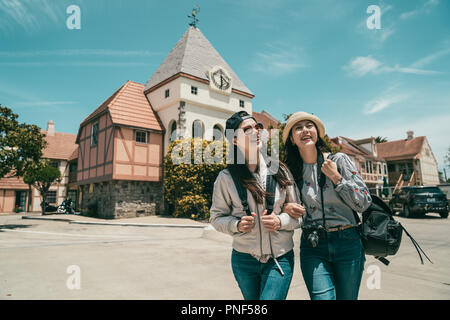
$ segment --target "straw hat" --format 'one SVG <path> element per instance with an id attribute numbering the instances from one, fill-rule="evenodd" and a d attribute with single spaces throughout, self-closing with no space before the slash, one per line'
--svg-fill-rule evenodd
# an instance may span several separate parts
<path id="1" fill-rule="evenodd" d="M 293 126 L 298 122 L 304 120 L 309 120 L 313 122 L 316 126 L 317 127 L 319 136 L 323 139 L 325 134 L 325 129 L 323 124 L 321 120 L 316 116 L 315 115 L 304 112 L 296 112 L 289 117 L 286 123 L 286 125 L 283 131 L 283 137 L 282 135 L 283 143 L 286 143 L 286 141 Z"/>

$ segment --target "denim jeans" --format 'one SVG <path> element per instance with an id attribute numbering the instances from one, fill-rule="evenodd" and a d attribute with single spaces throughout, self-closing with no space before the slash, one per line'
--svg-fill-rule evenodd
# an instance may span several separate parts
<path id="1" fill-rule="evenodd" d="M 233 273 L 245 300 L 285 300 L 290 286 L 294 268 L 294 254 L 292 250 L 277 259 L 284 273 L 284 277 L 280 272 L 274 260 L 270 259 L 267 263 L 261 263 L 249 254 L 239 252 L 233 249 L 231 260 Z"/>
<path id="2" fill-rule="evenodd" d="M 300 263 L 302 274 L 310 296 L 311 300 L 357 300 L 359 289 L 364 268 L 365 256 L 360 236 L 356 228 L 351 228 L 342 231 L 330 232 L 326 233 L 326 238 L 321 238 L 317 247 L 312 247 L 303 234 L 302 236 L 300 250 Z"/>

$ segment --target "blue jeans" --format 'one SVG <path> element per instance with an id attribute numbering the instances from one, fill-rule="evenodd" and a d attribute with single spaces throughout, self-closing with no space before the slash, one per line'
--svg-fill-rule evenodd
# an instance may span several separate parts
<path id="1" fill-rule="evenodd" d="M 317 247 L 312 247 L 303 234 L 302 236 L 300 250 L 300 263 L 303 277 L 311 299 L 314 300 L 357 300 L 359 289 L 364 268 L 365 256 L 360 236 L 356 228 L 351 228 L 342 231 L 330 232 L 326 233 L 326 238 L 321 238 Z"/>
<path id="2" fill-rule="evenodd" d="M 294 265 L 294 254 L 293 249 L 277 259 L 284 273 L 284 277 L 280 272 L 274 260 L 270 259 L 267 263 L 261 263 L 249 254 L 239 252 L 233 249 L 231 259 L 233 273 L 245 300 L 285 300 L 289 289 L 293 273 Z"/>

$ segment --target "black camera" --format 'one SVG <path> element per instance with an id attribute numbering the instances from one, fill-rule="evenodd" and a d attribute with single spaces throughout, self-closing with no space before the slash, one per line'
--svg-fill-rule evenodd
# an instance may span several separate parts
<path id="1" fill-rule="evenodd" d="M 308 242 L 313 248 L 317 247 L 321 238 L 324 239 L 326 231 L 324 227 L 321 225 L 317 225 L 319 224 L 311 223 L 313 224 L 304 225 L 302 228 L 303 235 Z"/>

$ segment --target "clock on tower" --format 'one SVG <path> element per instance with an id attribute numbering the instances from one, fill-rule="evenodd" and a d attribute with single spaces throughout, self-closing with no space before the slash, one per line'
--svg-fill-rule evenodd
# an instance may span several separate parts
<path id="1" fill-rule="evenodd" d="M 226 70 L 222 67 L 218 66 L 214 66 L 209 72 L 210 88 L 214 90 L 223 94 L 227 94 L 227 95 L 231 94 L 232 84 L 232 80 L 230 76 Z"/>

